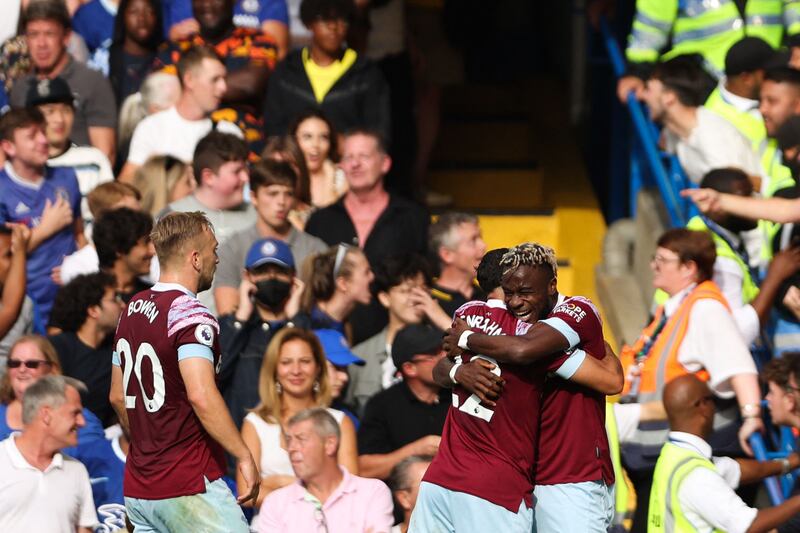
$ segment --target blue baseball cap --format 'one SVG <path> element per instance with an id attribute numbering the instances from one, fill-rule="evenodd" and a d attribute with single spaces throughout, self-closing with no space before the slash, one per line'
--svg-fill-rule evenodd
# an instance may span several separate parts
<path id="1" fill-rule="evenodd" d="M 320 329 L 314 331 L 318 338 L 321 344 L 326 357 L 334 366 L 343 367 L 353 364 L 360 366 L 364 365 L 365 361 L 357 356 L 351 351 L 346 339 L 340 332 L 332 329 Z"/>
<path id="2" fill-rule="evenodd" d="M 281 267 L 289 269 L 295 269 L 295 262 L 290 248 L 285 242 L 277 239 L 267 238 L 256 241 L 251 247 L 246 255 L 245 264 L 245 268 L 249 270 L 259 267 L 266 264 L 274 264 Z"/>

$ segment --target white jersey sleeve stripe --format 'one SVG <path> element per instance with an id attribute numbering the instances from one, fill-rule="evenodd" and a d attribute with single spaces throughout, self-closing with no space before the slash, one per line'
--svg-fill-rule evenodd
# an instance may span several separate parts
<path id="1" fill-rule="evenodd" d="M 580 338 L 577 332 L 562 319 L 557 317 L 549 317 L 549 318 L 539 321 L 553 328 L 565 337 L 569 344 L 569 349 L 575 348 L 580 342 Z"/>
<path id="2" fill-rule="evenodd" d="M 213 353 L 210 347 L 198 343 L 196 344 L 185 344 L 178 347 L 178 361 L 190 358 L 201 358 L 206 359 L 213 364 L 214 360 Z"/>
<path id="3" fill-rule="evenodd" d="M 569 380 L 579 368 L 582 364 L 586 357 L 585 351 L 581 349 L 576 349 L 554 373 L 563 379 Z"/>

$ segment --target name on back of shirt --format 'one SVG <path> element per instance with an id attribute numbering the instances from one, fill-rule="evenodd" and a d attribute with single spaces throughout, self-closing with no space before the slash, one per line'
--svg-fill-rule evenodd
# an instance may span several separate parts
<path id="1" fill-rule="evenodd" d="M 139 299 L 131 302 L 127 307 L 127 316 L 130 316 L 134 313 L 142 313 L 149 321 L 152 324 L 156 317 L 158 316 L 159 312 L 156 306 L 155 302 Z"/>
<path id="2" fill-rule="evenodd" d="M 482 330 L 486 335 L 502 335 L 503 333 L 500 325 L 494 321 L 487 317 L 475 315 L 465 316 L 465 320 L 469 327 Z"/>

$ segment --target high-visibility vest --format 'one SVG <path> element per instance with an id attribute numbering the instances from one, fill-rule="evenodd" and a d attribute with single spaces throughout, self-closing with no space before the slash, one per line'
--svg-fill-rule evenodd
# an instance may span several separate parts
<path id="1" fill-rule="evenodd" d="M 624 526 L 626 521 L 632 518 L 633 514 L 630 504 L 631 490 L 630 485 L 631 483 L 623 468 L 620 453 L 620 446 L 616 419 L 612 402 L 606 402 L 606 430 L 609 443 L 609 449 L 615 476 L 615 509 L 613 525 Z"/>
<path id="2" fill-rule="evenodd" d="M 800 32 L 800 11 L 792 5 L 784 8 L 784 0 L 746 0 L 744 18 L 737 8 L 735 0 L 718 0 L 711 2 L 704 0 L 637 0 L 635 17 L 626 52 L 626 58 L 633 63 L 654 63 L 659 59 L 660 53 L 671 42 L 673 47 L 663 55 L 663 59 L 689 54 L 702 54 L 712 74 L 721 75 L 724 69 L 724 62 L 728 49 L 736 42 L 746 36 L 760 37 L 776 49 L 781 44 L 785 27 L 789 35 Z"/>
<path id="3" fill-rule="evenodd" d="M 721 236 L 709 228 L 700 216 L 696 216 L 688 221 L 686 228 L 693 230 L 709 232 L 715 244 L 717 258 L 724 257 L 732 259 L 736 262 L 742 272 L 742 284 L 741 291 L 743 304 L 748 304 L 753 301 L 759 292 L 759 288 L 752 276 L 750 268 L 739 255 L 733 250 L 728 242 Z"/>
<path id="4" fill-rule="evenodd" d="M 761 147 L 766 138 L 766 129 L 762 118 L 751 113 L 739 110 L 725 99 L 719 87 L 716 87 L 703 106 L 729 121 L 732 124 L 751 142 L 754 152 L 758 154 Z"/>
<path id="5" fill-rule="evenodd" d="M 777 144 L 777 140 L 773 138 L 767 138 L 762 142 L 759 152 L 762 169 L 768 178 L 767 189 L 761 191 L 762 195 L 768 198 L 774 196 L 776 191 L 796 185 L 789 168 L 782 164 L 782 156 Z M 764 238 L 764 243 L 762 247 L 761 256 L 765 263 L 772 259 L 773 254 L 772 247 L 773 240 L 781 228 L 781 224 L 765 220 L 759 220 L 758 226 Z"/>
<path id="6" fill-rule="evenodd" d="M 712 299 L 721 303 L 726 309 L 730 309 L 719 287 L 712 281 L 705 281 L 696 286 L 684 299 L 673 314 L 666 322 L 654 341 L 647 357 L 640 368 L 638 396 L 634 400 L 638 403 L 661 401 L 664 387 L 672 379 L 690 373 L 678 360 L 679 350 L 688 329 L 692 307 L 700 299 Z M 642 468 L 653 464 L 660 448 L 666 440 L 669 429 L 666 421 L 652 421 L 639 423 L 630 440 L 622 444 L 622 455 L 626 465 L 633 468 Z M 640 337 L 633 346 L 624 346 L 619 357 L 625 370 L 635 363 L 636 355 L 642 350 L 656 330 L 664 311 L 664 305 L 657 308 L 653 322 L 646 327 Z M 715 414 L 713 425 L 715 432 L 737 421 L 738 411 L 734 401 L 727 401 L 725 405 L 720 405 Z M 703 381 L 709 381 L 710 376 L 704 368 L 693 374 Z M 631 380 L 626 380 L 623 392 L 623 396 L 630 392 Z"/>
<path id="7" fill-rule="evenodd" d="M 772 197 L 776 191 L 795 185 L 795 181 L 791 174 L 791 170 L 782 163 L 782 154 L 778 147 L 777 140 L 773 138 L 765 138 L 762 143 L 757 152 L 759 156 L 762 169 L 769 180 L 765 191 L 762 187 L 761 195 L 765 197 Z"/>
<path id="8" fill-rule="evenodd" d="M 663 447 L 657 461 L 650 496 L 648 512 L 648 533 L 685 533 L 696 532 L 696 530 L 686 517 L 681 507 L 678 495 L 680 487 L 688 475 L 697 468 L 705 468 L 717 472 L 714 463 L 696 451 L 680 447 L 668 441 Z"/>
<path id="9" fill-rule="evenodd" d="M 698 300 L 710 298 L 718 301 L 730 309 L 720 289 L 714 282 L 709 280 L 699 284 L 685 297 L 673 315 L 669 318 L 654 342 L 642 366 L 639 384 L 639 403 L 661 400 L 663 389 L 667 382 L 689 372 L 678 360 L 679 350 L 688 328 L 691 309 Z M 656 311 L 653 321 L 646 327 L 638 340 L 631 346 L 623 346 L 620 358 L 624 369 L 635 363 L 636 354 L 641 351 L 655 331 L 664 311 L 664 306 L 660 305 Z M 708 381 L 709 375 L 704 369 L 694 374 L 704 381 Z M 623 396 L 628 392 L 631 382 L 626 380 Z"/>

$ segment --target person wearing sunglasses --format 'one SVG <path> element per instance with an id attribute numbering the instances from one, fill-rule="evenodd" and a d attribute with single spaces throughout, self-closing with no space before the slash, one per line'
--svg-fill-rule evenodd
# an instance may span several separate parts
<path id="1" fill-rule="evenodd" d="M 785 458 L 766 461 L 713 456 L 709 440 L 713 430 L 715 407 L 715 396 L 707 384 L 695 375 L 687 374 L 674 379 L 665 386 L 663 400 L 670 427 L 667 442 L 663 445 L 656 466 L 649 503 L 648 532 L 667 531 L 670 524 L 675 526 L 674 531 L 770 531 L 800 512 L 800 494 L 775 507 L 758 509 L 750 507 L 734 492 L 739 486 L 757 482 L 767 477 L 787 473 L 800 466 L 800 458 L 795 452 Z"/>
<path id="2" fill-rule="evenodd" d="M 445 356 L 442 346 L 442 331 L 430 326 L 416 324 L 406 326 L 397 333 L 391 347 L 391 359 L 402 376 L 402 380 L 372 396 L 365 407 L 361 425 L 358 432 L 359 470 L 361 475 L 381 479 L 388 479 L 392 469 L 403 459 L 412 455 L 435 455 L 439 448 L 441 436 L 451 401 L 451 390 L 438 386 L 433 377 L 433 370 L 439 360 Z"/>
<path id="3" fill-rule="evenodd" d="M 6 372 L 0 382 L 0 440 L 7 438 L 12 432 L 21 431 L 23 427 L 22 403 L 26 389 L 39 378 L 49 375 L 62 375 L 61 365 L 54 347 L 46 338 L 36 335 L 27 335 L 19 338 L 11 348 L 6 365 Z M 83 414 L 87 425 L 78 429 L 78 446 L 64 449 L 64 453 L 77 458 L 81 457 L 81 451 L 98 439 L 104 439 L 103 427 L 98 418 L 87 409 L 83 407 Z"/>

